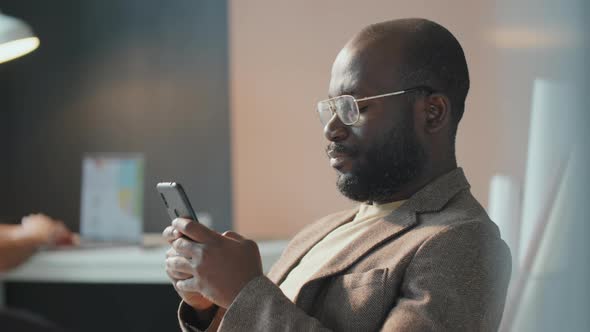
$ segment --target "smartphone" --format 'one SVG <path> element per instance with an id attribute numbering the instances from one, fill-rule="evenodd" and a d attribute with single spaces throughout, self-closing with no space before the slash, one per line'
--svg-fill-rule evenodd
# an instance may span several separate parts
<path id="1" fill-rule="evenodd" d="M 162 182 L 157 184 L 156 188 L 160 195 L 167 209 L 167 211 L 171 219 L 182 218 L 190 219 L 198 222 L 197 217 L 183 188 L 180 183 L 172 182 Z"/>

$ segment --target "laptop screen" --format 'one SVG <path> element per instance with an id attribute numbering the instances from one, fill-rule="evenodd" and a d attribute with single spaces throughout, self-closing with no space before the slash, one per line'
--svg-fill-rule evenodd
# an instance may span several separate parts
<path id="1" fill-rule="evenodd" d="M 99 241 L 112 242 L 141 243 L 143 230 L 143 204 L 144 164 L 143 157 L 138 154 L 89 154 L 84 156 L 82 166 L 81 215 L 80 234 L 82 239 Z"/>

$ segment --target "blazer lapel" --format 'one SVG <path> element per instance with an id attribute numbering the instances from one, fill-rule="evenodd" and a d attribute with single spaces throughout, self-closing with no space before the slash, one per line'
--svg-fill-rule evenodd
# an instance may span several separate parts
<path id="1" fill-rule="evenodd" d="M 470 188 L 461 168 L 457 168 L 433 181 L 415 194 L 391 214 L 380 220 L 368 230 L 360 235 L 329 261 L 302 287 L 296 301 L 303 310 L 308 311 L 313 305 L 313 294 L 318 291 L 320 283 L 314 283 L 314 281 L 342 272 L 351 266 L 362 257 L 368 254 L 376 247 L 408 231 L 418 223 L 417 214 L 442 210 L 449 200 L 462 191 Z M 333 230 L 343 224 L 352 220 L 358 211 L 357 208 L 327 217 L 299 233 L 289 246 L 285 249 L 284 254 L 270 271 L 268 277 L 279 286 L 291 270 L 311 248 Z"/>
<path id="2" fill-rule="evenodd" d="M 314 281 L 342 272 L 379 245 L 409 230 L 417 224 L 417 214 L 427 212 L 439 211 L 456 195 L 463 190 L 470 188 L 461 168 L 458 168 L 440 177 L 424 187 L 388 216 L 382 219 L 368 230 L 360 235 L 335 256 L 327 262 L 325 266 L 312 277 L 306 284 L 307 286 Z M 325 236 L 328 232 L 321 236 Z"/>
<path id="3" fill-rule="evenodd" d="M 363 256 L 370 252 L 374 248 L 387 241 L 410 229 L 417 224 L 416 213 L 403 204 L 390 215 L 380 220 L 368 230 L 361 234 L 335 256 L 327 262 L 325 266 L 312 277 L 309 282 L 339 273 L 352 265 Z"/>
<path id="4" fill-rule="evenodd" d="M 350 222 L 354 217 L 358 211 L 358 207 L 354 209 L 345 211 L 322 218 L 317 222 L 297 235 L 284 251 L 283 255 L 272 268 L 266 276 L 277 285 L 280 285 L 289 273 L 299 262 L 304 255 L 316 244 L 328 234 L 338 227 L 345 223 Z"/>
<path id="5" fill-rule="evenodd" d="M 302 287 L 295 300 L 297 305 L 303 310 L 308 313 L 313 311 L 315 296 L 320 289 L 321 282 L 315 282 L 324 278 L 338 273 L 346 269 L 352 265 L 363 256 L 369 254 L 373 248 L 386 241 L 410 229 L 417 224 L 416 215 L 405 203 L 390 215 L 382 219 L 368 230 L 360 235 L 335 256 L 307 282 Z"/>

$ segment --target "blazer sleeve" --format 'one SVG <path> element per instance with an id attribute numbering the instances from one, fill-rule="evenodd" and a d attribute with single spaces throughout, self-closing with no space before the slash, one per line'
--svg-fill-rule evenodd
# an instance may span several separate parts
<path id="1" fill-rule="evenodd" d="M 261 276 L 249 282 L 239 294 L 227 310 L 222 320 L 218 331 L 314 331 L 331 331 L 326 328 L 316 319 L 308 315 L 287 298 L 282 292 L 278 286 L 265 276 Z"/>
<path id="2" fill-rule="evenodd" d="M 505 244 L 499 237 L 497 230 L 480 222 L 471 222 L 447 228 L 429 237 L 418 249 L 408 265 L 401 288 L 401 296 L 384 320 L 382 327 L 383 331 L 496 331 L 501 318 L 511 267 L 510 252 Z M 299 308 L 284 295 L 278 286 L 265 276 L 261 276 L 250 281 L 241 291 L 220 320 L 218 331 L 330 331 L 322 323 Z"/>
<path id="3" fill-rule="evenodd" d="M 202 320 L 196 313 L 192 307 L 191 307 L 182 300 L 177 313 L 178 321 L 182 332 L 202 332 L 216 331 L 223 316 L 226 311 L 222 308 L 216 308 L 215 313 L 212 318 L 206 321 Z"/>
<path id="4" fill-rule="evenodd" d="M 308 315 L 285 296 L 277 285 L 265 276 L 261 276 L 252 280 L 243 288 L 227 310 L 218 310 L 212 322 L 199 321 L 190 307 L 182 301 L 178 313 L 179 324 L 183 332 L 232 331 L 281 331 L 285 330 L 300 331 L 332 331 L 322 326 L 318 320 Z"/>
<path id="5" fill-rule="evenodd" d="M 383 331 L 497 331 L 502 316 L 506 294 L 511 272 L 511 257 L 509 249 L 501 239 L 494 223 L 477 221 L 461 223 L 447 228 L 433 235 L 420 246 L 407 268 L 401 287 L 401 296 L 397 304 L 389 313 L 382 328 Z"/>

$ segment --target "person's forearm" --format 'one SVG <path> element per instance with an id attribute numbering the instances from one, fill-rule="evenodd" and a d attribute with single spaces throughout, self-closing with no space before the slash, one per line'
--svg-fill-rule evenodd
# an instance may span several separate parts
<path id="1" fill-rule="evenodd" d="M 0 240 L 4 239 L 3 238 L 12 236 L 12 233 L 16 230 L 22 226 L 19 224 L 4 224 L 0 223 Z"/>
<path id="2" fill-rule="evenodd" d="M 19 225 L 2 225 L 1 230 L 2 236 L 0 236 L 0 272 L 4 272 L 13 268 L 19 265 L 31 257 L 42 244 L 42 241 L 23 232 L 22 231 Z"/>

